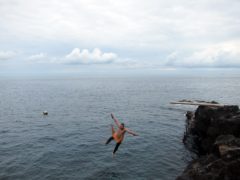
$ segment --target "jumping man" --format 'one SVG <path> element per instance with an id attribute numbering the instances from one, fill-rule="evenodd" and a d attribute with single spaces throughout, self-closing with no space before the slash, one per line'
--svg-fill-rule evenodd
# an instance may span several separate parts
<path id="1" fill-rule="evenodd" d="M 136 136 L 138 135 L 127 128 L 125 128 L 124 123 L 120 123 L 118 120 L 118 119 L 115 118 L 113 114 L 111 114 L 111 116 L 115 123 L 118 127 L 118 130 L 116 131 L 115 132 L 114 127 L 115 126 L 111 125 L 112 129 L 112 135 L 107 141 L 105 144 L 107 145 L 109 143 L 113 140 L 117 141 L 116 142 L 116 145 L 114 150 L 113 152 L 113 156 L 114 156 L 116 152 L 118 149 L 118 148 L 122 142 L 123 141 L 125 132 L 127 132 L 132 135 L 135 136 Z"/>

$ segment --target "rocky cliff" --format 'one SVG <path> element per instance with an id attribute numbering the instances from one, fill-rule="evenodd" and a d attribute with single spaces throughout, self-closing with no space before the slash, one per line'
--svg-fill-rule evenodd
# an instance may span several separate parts
<path id="1" fill-rule="evenodd" d="M 211 107 L 205 106 L 199 106 L 195 112 L 189 112 L 186 114 L 187 118 L 186 123 L 186 131 L 183 139 L 184 143 L 198 154 L 198 157 L 189 164 L 181 175 L 176 180 L 240 180 L 240 111 L 238 106 Z"/>

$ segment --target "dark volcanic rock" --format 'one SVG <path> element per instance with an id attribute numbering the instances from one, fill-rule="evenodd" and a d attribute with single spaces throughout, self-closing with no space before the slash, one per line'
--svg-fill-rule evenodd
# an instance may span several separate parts
<path id="1" fill-rule="evenodd" d="M 240 134 L 240 114 L 238 106 L 213 107 L 203 106 L 199 106 L 195 112 L 195 116 L 192 123 L 193 124 L 191 128 L 189 133 L 196 136 L 195 142 L 199 147 L 200 154 L 204 154 L 208 153 L 212 150 L 214 143 L 216 139 L 219 135 L 230 134 L 234 135 L 239 138 Z"/>
<path id="2" fill-rule="evenodd" d="M 240 180 L 240 112 L 238 106 L 211 107 L 205 106 L 199 106 L 195 112 L 195 113 L 192 117 L 190 112 L 187 113 L 186 127 L 186 131 L 184 139 L 185 143 L 191 142 L 198 152 L 198 158 L 194 160 L 187 166 L 182 175 L 177 178 L 177 180 L 203 180 L 207 179 L 212 180 Z M 190 137 L 193 141 L 187 141 Z"/>

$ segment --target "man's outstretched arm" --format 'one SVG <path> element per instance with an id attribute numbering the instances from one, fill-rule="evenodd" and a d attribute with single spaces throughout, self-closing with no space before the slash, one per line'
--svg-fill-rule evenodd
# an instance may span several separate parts
<path id="1" fill-rule="evenodd" d="M 139 135 L 134 132 L 126 128 L 125 127 L 126 132 L 127 132 L 132 135 L 134 136 L 138 136 Z"/>
<path id="2" fill-rule="evenodd" d="M 116 116 L 113 115 L 113 113 L 111 113 L 111 116 L 114 121 L 118 127 L 120 127 L 120 123 L 118 119 L 114 117 Z"/>

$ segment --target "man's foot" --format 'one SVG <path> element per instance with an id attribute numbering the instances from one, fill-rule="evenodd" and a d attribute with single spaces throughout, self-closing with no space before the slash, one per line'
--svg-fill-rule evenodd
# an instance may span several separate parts
<path id="1" fill-rule="evenodd" d="M 112 153 L 112 157 L 114 158 L 115 157 L 115 153 Z"/>

